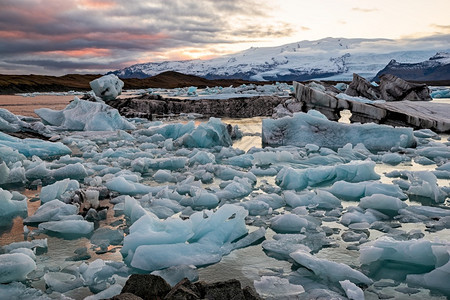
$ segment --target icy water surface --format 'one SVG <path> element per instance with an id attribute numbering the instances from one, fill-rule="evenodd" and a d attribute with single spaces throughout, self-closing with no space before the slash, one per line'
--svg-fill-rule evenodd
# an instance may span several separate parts
<path id="1" fill-rule="evenodd" d="M 251 285 L 263 276 L 274 276 L 288 279 L 293 284 L 300 284 L 310 288 L 315 284 L 319 287 L 324 288 L 324 282 L 306 283 L 305 278 L 319 281 L 310 274 L 303 276 L 307 270 L 286 260 L 273 258 L 271 254 L 264 251 L 259 241 L 253 245 L 233 251 L 222 258 L 220 262 L 198 269 L 199 279 L 211 282 L 237 278 L 245 285 Z M 32 238 L 48 238 L 48 251 L 37 256 L 37 270 L 29 275 L 31 286 L 46 291 L 43 273 L 59 271 L 68 266 L 78 266 L 82 263 L 65 260 L 74 255 L 74 249 L 86 247 L 91 257 L 85 262 L 92 262 L 99 259 L 122 262 L 123 258 L 119 251 L 122 246 L 109 246 L 107 253 L 97 254 L 98 249 L 92 245 L 88 236 L 69 239 L 59 235 L 44 233 L 40 233 Z M 358 242 L 343 242 L 342 234 L 349 229 L 340 222 L 341 214 L 334 218 L 325 216 L 330 211 L 310 206 L 307 213 L 322 222 L 319 228 L 331 228 L 328 237 L 333 243 L 318 250 L 315 257 L 348 265 L 360 271 Z M 442 293 L 417 286 L 409 289 L 404 281 L 396 281 L 387 277 L 372 276 L 375 283 L 366 288 L 364 294 L 366 299 L 385 299 L 391 297 L 398 299 L 446 299 Z M 251 153 L 251 148 L 261 148 L 261 118 L 249 119 L 222 119 L 223 122 L 239 126 L 244 136 L 233 143 L 233 147 Z M 397 231 L 401 239 L 408 240 L 407 234 L 423 233 L 423 239 L 431 241 L 446 241 L 447 245 L 450 235 L 450 229 L 444 229 L 434 232 L 430 230 L 425 222 L 400 222 L 394 218 L 384 222 Z M 83 156 L 82 141 L 93 141 L 95 153 L 106 153 L 110 148 L 114 150 L 132 148 L 132 143 L 121 141 L 108 141 L 107 135 L 95 134 L 77 136 L 75 144 L 68 143 L 78 158 Z M 410 160 L 394 165 L 385 164 L 378 160 L 374 171 L 381 176 L 380 182 L 391 184 L 399 178 L 388 177 L 384 175 L 393 171 L 435 171 L 437 164 L 422 165 Z M 261 227 L 267 228 L 265 236 L 266 241 L 272 240 L 275 233 L 271 228 L 270 217 L 292 212 L 292 208 L 286 205 L 274 209 L 269 216 L 251 216 L 246 219 L 247 227 L 251 233 Z M 275 181 L 275 176 L 257 176 L 257 181 L 252 190 L 252 194 L 241 199 L 233 199 L 228 202 L 238 204 L 260 194 L 280 193 Z M 24 240 L 22 217 L 15 217 L 12 223 L 0 228 L 0 246 Z M 124 228 L 127 235 L 127 218 L 122 214 L 114 214 L 113 205 L 109 203 L 109 199 L 101 200 L 101 206 L 109 206 L 107 218 L 96 223 L 96 227 Z M 6 186 L 11 191 L 17 191 L 28 197 L 28 216 L 32 215 L 41 204 L 39 198 L 40 189 L 25 189 L 21 186 Z M 412 198 L 403 202 L 410 206 L 432 206 L 449 209 L 448 197 L 446 202 L 437 204 L 430 200 L 419 198 Z M 91 293 L 87 287 L 81 287 L 63 294 L 74 299 L 82 299 Z M 119 166 L 124 157 L 105 155 L 104 159 L 95 161 L 96 164 L 108 164 L 108 166 Z M 143 182 L 152 186 L 164 185 L 169 183 L 158 183 L 153 178 L 155 171 L 142 172 Z M 386 235 L 382 230 L 370 229 L 363 230 L 368 233 L 367 241 L 373 241 Z M 203 183 L 202 187 L 217 190 L 225 180 L 216 178 L 211 182 Z M 314 150 L 297 149 L 293 150 L 305 155 L 304 159 L 316 156 Z M 352 206 L 357 206 L 358 202 L 341 200 L 342 212 Z M 449 135 L 440 135 L 440 140 L 429 139 L 429 143 L 446 143 Z M 449 188 L 450 179 L 437 179 L 438 186 Z M 343 291 L 334 284 L 329 284 L 329 288 L 344 297 Z M 117 276 L 117 283 L 123 284 L 125 279 Z M 49 297 L 59 298 L 59 294 L 50 292 Z M 92 158 L 85 158 L 83 163 L 93 163 Z M 27 226 L 30 231 L 36 230 L 37 226 Z M 75 136 L 79 133 L 63 133 L 68 136 Z M 329 184 L 312 189 L 328 188 Z M 219 163 L 227 165 L 224 157 Z M 448 99 L 439 99 L 438 101 L 447 103 Z M 242 167 L 243 172 L 248 172 L 249 168 Z M 170 143 L 163 147 L 171 149 Z M 168 152 L 171 156 L 176 149 Z M 0 96 L 0 104 L 5 99 Z M 65 99 L 60 99 L 62 106 Z M 328 270 L 332 273 L 339 270 Z M 349 117 L 344 115 L 343 120 Z M 219 153 L 213 152 L 218 157 Z"/>

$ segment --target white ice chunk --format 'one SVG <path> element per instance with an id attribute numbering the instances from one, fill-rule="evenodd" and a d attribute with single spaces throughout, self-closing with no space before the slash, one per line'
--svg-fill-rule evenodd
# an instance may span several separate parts
<path id="1" fill-rule="evenodd" d="M 385 195 L 379 194 L 373 194 L 373 195 L 366 197 L 360 199 L 359 207 L 366 209 L 370 208 L 381 212 L 386 215 L 393 216 L 397 215 L 399 210 L 407 207 L 407 204 L 397 198 Z"/>
<path id="2" fill-rule="evenodd" d="M 336 181 L 333 185 L 328 191 L 340 198 L 347 200 L 357 201 L 363 197 L 368 196 L 375 194 L 383 194 L 389 196 L 396 197 L 402 200 L 406 200 L 407 197 L 402 191 L 398 185 L 388 184 L 377 182 L 369 181 L 371 182 L 365 182 L 353 183 L 342 181 Z"/>
<path id="3" fill-rule="evenodd" d="M 146 185 L 134 182 L 128 180 L 122 176 L 119 176 L 107 182 L 105 185 L 108 189 L 114 191 L 127 195 L 134 195 L 141 194 L 156 193 L 162 189 L 162 187 L 153 187 Z"/>
<path id="4" fill-rule="evenodd" d="M 44 275 L 45 284 L 50 288 L 55 291 L 62 293 L 81 287 L 84 285 L 83 279 L 81 278 L 79 274 L 76 275 L 68 273 L 62 272 L 49 272 Z"/>
<path id="5" fill-rule="evenodd" d="M 437 179 L 435 175 L 431 172 L 427 171 L 419 171 L 415 172 L 408 172 L 408 178 L 411 183 L 409 189 L 405 192 L 411 196 L 416 196 L 429 198 L 433 200 L 437 203 L 444 203 L 448 194 L 441 190 L 437 184 Z"/>
<path id="6" fill-rule="evenodd" d="M 78 190 L 80 187 L 79 182 L 75 180 L 65 179 L 64 180 L 58 181 L 53 184 L 42 187 L 40 194 L 40 199 L 42 203 L 45 203 L 55 199 L 61 199 L 61 196 L 67 192 Z"/>
<path id="7" fill-rule="evenodd" d="M 36 109 L 35 112 L 45 123 L 52 125 L 64 130 L 93 131 L 112 131 L 120 129 L 125 130 L 131 130 L 136 129 L 134 125 L 129 122 L 118 113 L 118 111 L 103 103 L 81 100 L 76 97 L 65 109 L 58 111 L 46 108 Z"/>
<path id="8" fill-rule="evenodd" d="M 35 155 L 42 158 L 45 158 L 53 156 L 71 154 L 72 152 L 69 148 L 60 142 L 50 142 L 37 139 L 28 138 L 24 139 L 20 139 L 6 134 L 0 131 L 0 158 L 7 154 L 12 152 L 15 162 L 19 157 L 16 156 L 11 149 L 16 150 L 21 154 L 27 157 L 31 157 Z M 8 151 L 4 152 L 4 146 L 9 147 Z M 11 161 L 11 159 L 6 158 L 5 161 Z"/>
<path id="9" fill-rule="evenodd" d="M 1 188 L 0 189 L 0 218 L 11 217 L 21 214 L 27 214 L 27 201 L 25 200 L 18 201 L 14 200 L 12 200 L 13 196 L 10 192 Z"/>
<path id="10" fill-rule="evenodd" d="M 265 299 L 282 299 L 286 300 L 291 299 L 299 299 L 299 295 L 305 292 L 304 288 L 300 285 L 292 284 L 287 279 L 274 276 L 262 276 L 259 281 L 255 280 L 254 282 L 254 286 L 258 294 Z"/>
<path id="11" fill-rule="evenodd" d="M 69 215 L 74 215 L 78 213 L 78 208 L 74 205 L 66 204 L 59 200 L 56 199 L 45 203 L 41 206 L 38 209 L 33 215 L 28 217 L 24 219 L 24 223 L 37 223 L 51 221 L 56 221 L 60 220 Z"/>
<path id="12" fill-rule="evenodd" d="M 333 282 L 337 282 L 345 280 L 348 280 L 356 284 L 362 283 L 368 285 L 372 284 L 372 280 L 362 273 L 344 264 L 317 258 L 306 252 L 302 250 L 298 250 L 290 254 L 290 255 L 296 262 L 312 271 L 318 276 L 329 281 Z"/>
<path id="13" fill-rule="evenodd" d="M 308 226 L 308 220 L 300 216 L 293 214 L 282 214 L 284 215 L 275 216 L 275 217 L 271 219 L 271 230 L 272 228 L 275 232 L 288 233 L 299 233 L 300 231 Z"/>
<path id="14" fill-rule="evenodd" d="M 21 253 L 26 255 L 33 259 L 35 262 L 36 260 L 36 256 L 33 250 L 32 250 L 28 248 L 17 248 L 9 252 L 11 254 L 17 253 Z"/>
<path id="15" fill-rule="evenodd" d="M 8 283 L 14 281 L 20 281 L 25 280 L 27 275 L 32 271 L 36 270 L 36 264 L 34 260 L 30 256 L 20 253 L 16 253 L 14 254 L 6 254 L 0 255 L 0 283 Z"/>
<path id="16" fill-rule="evenodd" d="M 414 137 L 412 128 L 396 128 L 389 126 L 371 123 L 363 124 L 346 124 L 330 121 L 322 114 L 315 110 L 311 110 L 307 113 L 297 113 L 292 117 L 286 117 L 279 119 L 264 119 L 262 123 L 262 140 L 265 145 L 275 146 L 292 145 L 302 147 L 308 144 L 315 144 L 321 147 L 325 147 L 335 149 L 342 147 L 348 143 L 355 145 L 362 143 L 368 149 L 372 151 L 378 151 L 389 150 L 393 147 L 399 146 L 405 148 L 409 148 L 416 145 L 416 141 Z"/>
<path id="17" fill-rule="evenodd" d="M 117 295 L 121 294 L 121 292 L 123 288 L 121 285 L 117 284 L 113 284 L 106 289 L 96 294 L 88 296 L 89 297 L 84 298 L 84 300 L 95 300 L 108 299 L 112 298 Z"/>
<path id="18" fill-rule="evenodd" d="M 90 86 L 94 92 L 96 96 L 100 98 L 105 101 L 114 100 L 121 94 L 124 83 L 123 81 L 119 79 L 116 75 L 112 74 L 108 74 L 94 80 L 90 82 Z"/>
<path id="19" fill-rule="evenodd" d="M 343 281 L 339 281 L 340 284 L 342 288 L 345 292 L 348 299 L 353 300 L 365 300 L 364 293 L 361 288 L 360 288 L 349 280 L 345 280 Z"/>
<path id="20" fill-rule="evenodd" d="M 284 167 L 278 174 L 276 178 L 276 183 L 281 187 L 285 189 L 302 190 L 309 186 L 314 186 L 327 183 L 331 184 L 337 181 L 342 180 L 349 182 L 358 182 L 370 180 L 376 180 L 380 178 L 380 176 L 374 172 L 375 163 L 370 161 L 365 161 L 363 162 L 358 161 L 334 166 L 322 166 L 298 170 L 290 167 Z"/>
<path id="21" fill-rule="evenodd" d="M 41 223 L 39 224 L 38 229 L 45 230 L 61 234 L 72 235 L 86 235 L 90 233 L 94 230 L 94 223 L 83 220 L 64 220 L 60 221 L 52 221 Z"/>

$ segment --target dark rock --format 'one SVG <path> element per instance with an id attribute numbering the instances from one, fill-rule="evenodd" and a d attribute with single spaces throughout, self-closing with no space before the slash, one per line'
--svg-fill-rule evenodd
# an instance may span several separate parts
<path id="1" fill-rule="evenodd" d="M 271 116 L 276 106 L 290 98 L 271 96 L 259 96 L 247 98 L 234 98 L 221 100 L 213 99 L 203 99 L 194 101 L 181 99 L 156 97 L 152 95 L 145 95 L 137 98 L 119 99 L 107 103 L 118 110 L 120 114 L 126 117 L 138 117 L 150 119 L 174 114 L 178 115 L 182 113 L 193 113 L 200 114 L 206 117 L 222 117 L 243 118 L 259 116 Z"/>
<path id="2" fill-rule="evenodd" d="M 166 295 L 164 299 L 167 300 L 190 300 L 201 299 L 203 288 L 200 291 L 197 285 L 193 284 L 186 278 L 185 278 L 173 287 L 171 291 Z"/>
<path id="3" fill-rule="evenodd" d="M 354 73 L 352 82 L 350 83 L 345 92 L 347 95 L 356 97 L 361 96 L 371 100 L 376 100 L 381 98 L 381 93 L 378 87 L 374 86 L 368 81 L 364 78 Z"/>
<path id="4" fill-rule="evenodd" d="M 142 300 L 142 298 L 131 293 L 124 293 L 117 295 L 109 299 L 112 300 Z"/>
<path id="5" fill-rule="evenodd" d="M 131 293 L 135 295 L 140 297 L 145 300 L 151 300 L 162 299 L 171 291 L 171 286 L 161 277 L 149 274 L 132 274 L 128 280 L 123 288 L 121 293 Z"/>
<path id="6" fill-rule="evenodd" d="M 243 290 L 244 296 L 246 300 L 262 300 L 262 298 L 257 294 L 255 290 L 248 286 L 246 286 Z"/>
<path id="7" fill-rule="evenodd" d="M 227 281 L 208 284 L 205 289 L 205 294 L 204 299 L 224 300 L 245 300 L 244 292 L 242 291 L 240 281 L 233 279 Z"/>
<path id="8" fill-rule="evenodd" d="M 431 101 L 430 90 L 426 84 L 422 84 L 412 83 L 406 81 L 394 75 L 390 74 L 384 74 L 380 76 L 380 83 L 381 99 L 388 101 L 399 101 L 403 100 L 420 101 Z"/>

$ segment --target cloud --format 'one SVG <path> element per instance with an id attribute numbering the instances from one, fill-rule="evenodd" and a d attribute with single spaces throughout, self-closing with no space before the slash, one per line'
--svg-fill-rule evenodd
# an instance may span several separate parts
<path id="1" fill-rule="evenodd" d="M 117 0 L 3 0 L 0 12 L 0 62 L 8 62 L 8 66 L 15 65 L 23 70 L 27 65 L 38 67 L 47 67 L 55 70 L 60 67 L 66 70 L 72 67 L 88 71 L 92 68 L 105 67 L 103 63 L 99 64 L 86 63 L 86 59 L 104 59 L 106 54 L 111 69 L 121 66 L 124 61 L 137 61 L 141 58 L 151 56 L 152 52 L 159 53 L 172 51 L 181 47 L 200 48 L 215 44 L 229 44 L 264 40 L 291 35 L 294 30 L 287 22 L 270 23 L 269 18 L 270 8 L 256 0 L 231 0 L 225 1 L 203 0 L 155 0 L 149 1 L 129 0 L 125 1 Z"/>
<path id="2" fill-rule="evenodd" d="M 370 13 L 378 11 L 378 9 L 374 8 L 363 8 L 356 7 L 352 8 L 352 11 L 360 12 L 365 13 Z"/>
<path id="3" fill-rule="evenodd" d="M 431 27 L 433 27 L 439 30 L 440 33 L 450 33 L 450 25 L 445 25 L 435 24 L 431 24 Z"/>

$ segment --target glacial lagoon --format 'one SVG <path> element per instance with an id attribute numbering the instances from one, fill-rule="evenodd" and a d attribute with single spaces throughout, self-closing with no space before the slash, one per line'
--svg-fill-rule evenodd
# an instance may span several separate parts
<path id="1" fill-rule="evenodd" d="M 401 156 L 400 162 L 389 160 L 389 151 L 381 153 L 369 153 L 353 148 L 335 152 L 311 146 L 300 148 L 286 147 L 261 149 L 261 118 L 239 119 L 222 119 L 224 123 L 238 126 L 244 137 L 233 141 L 233 148 L 222 149 L 215 147 L 201 149 L 206 153 L 211 153 L 216 163 L 231 173 L 230 169 L 239 171 L 236 175 L 242 179 L 254 167 L 256 178 L 249 194 L 229 198 L 226 202 L 239 205 L 252 200 L 256 212 L 245 218 L 246 227 L 249 232 L 255 232 L 261 227 L 265 228 L 265 241 L 274 241 L 274 235 L 303 234 L 308 235 L 309 230 L 326 233 L 313 255 L 318 259 L 344 264 L 369 276 L 373 283 L 363 286 L 365 299 L 378 299 L 390 295 L 396 298 L 421 299 L 444 299 L 448 292 L 405 282 L 406 274 L 396 274 L 396 278 L 390 278 L 388 270 L 371 272 L 370 267 L 361 266 L 359 249 L 388 235 L 399 241 L 413 241 L 417 239 L 436 243 L 449 250 L 450 227 L 437 221 L 441 218 L 431 217 L 415 220 L 406 212 L 398 210 L 395 215 L 387 219 L 381 218 L 371 222 L 363 218 L 353 227 L 342 223 L 343 215 L 355 209 L 359 202 L 340 199 L 340 206 L 324 207 L 313 201 L 296 207 L 288 206 L 283 198 L 280 206 L 273 203 L 280 199 L 274 195 L 285 195 L 279 186 L 277 175 L 283 167 L 292 167 L 297 170 L 325 165 L 313 161 L 323 157 L 333 157 L 347 163 L 356 159 L 375 161 L 374 172 L 379 175 L 379 182 L 390 185 L 395 182 L 401 185 L 408 198 L 401 202 L 409 206 L 441 207 L 440 214 L 450 215 L 448 199 L 450 181 L 448 177 L 436 178 L 437 186 L 447 193 L 446 201 L 437 203 L 434 199 L 406 193 L 416 179 L 420 182 L 420 178 L 408 177 L 408 173 L 420 171 L 434 172 L 438 165 L 444 165 L 449 156 L 441 158 L 432 154 L 419 155 L 417 151 L 424 148 L 445 148 L 448 156 L 448 135 L 418 134 L 420 142 L 417 148 L 396 150 L 392 152 Z M 277 252 L 267 250 L 274 245 L 267 244 L 265 252 L 260 240 L 243 248 L 234 250 L 223 256 L 220 262 L 198 268 L 198 279 L 211 282 L 235 278 L 247 286 L 262 281 L 262 277 L 289 279 L 286 291 L 293 287 L 303 286 L 307 293 L 315 290 L 330 291 L 328 295 L 340 295 L 344 300 L 345 293 L 333 279 L 325 279 L 289 259 L 274 258 Z M 200 151 L 172 143 L 176 139 L 139 140 L 139 135 L 132 131 L 131 135 L 136 139 L 123 140 L 120 134 L 65 132 L 60 132 L 61 139 L 88 170 L 88 178 L 101 177 L 101 184 L 95 185 L 92 180 L 80 180 L 84 188 L 100 186 L 112 178 L 106 170 L 117 173 L 116 168 L 137 171 L 130 163 L 133 153 L 149 151 L 156 158 L 182 156 L 191 158 Z M 36 239 L 47 239 L 47 248 L 36 255 L 36 270 L 28 274 L 28 285 L 43 291 L 47 290 L 44 275 L 72 270 L 70 266 L 80 267 L 82 261 L 68 261 L 76 249 L 86 247 L 89 258 L 84 261 L 89 264 L 97 260 L 122 262 L 121 245 L 109 245 L 103 249 L 91 243 L 91 235 L 73 237 L 38 230 L 37 224 L 27 226 L 29 233 L 24 237 L 23 217 L 17 216 L 0 229 L 0 245 L 4 246 L 14 242 Z M 154 179 L 157 170 L 149 169 L 140 172 L 139 182 L 152 187 L 168 186 L 170 191 L 176 190 L 175 183 L 181 183 L 194 173 L 210 168 L 205 166 L 208 161 L 199 160 L 191 166 L 187 163 L 181 168 L 168 169 L 167 181 Z M 130 214 L 126 217 L 119 208 L 114 210 L 109 198 L 100 201 L 100 207 L 108 206 L 106 218 L 95 222 L 95 229 L 105 227 L 122 230 L 128 235 Z M 40 205 L 41 184 L 32 186 L 30 181 L 26 184 L 7 184 L 2 188 L 21 193 L 27 197 L 28 216 L 33 215 Z M 185 182 L 214 194 L 226 188 L 233 179 L 219 174 L 216 170 L 211 180 L 200 180 L 201 176 Z M 275 232 L 272 217 L 294 215 L 309 222 L 303 230 L 294 231 L 279 229 Z M 76 299 L 82 299 L 92 293 L 86 283 L 78 287 L 65 291 L 63 295 Z M 307 190 L 313 193 L 322 190 L 327 191 L 334 183 L 326 180 L 294 194 L 300 195 Z M 424 274 L 432 270 L 416 268 L 398 261 L 396 268 L 410 274 Z M 123 285 L 127 277 L 114 275 L 114 280 L 103 280 L 105 288 L 115 283 Z M 138 130 L 153 127 L 149 122 L 133 120 Z M 143 205 L 150 211 L 156 212 L 162 219 L 168 210 Z M 166 124 L 186 124 L 187 120 L 165 120 L 157 127 Z M 185 205 L 180 212 L 171 211 L 177 216 L 190 216 Z M 265 161 L 255 159 L 257 153 L 266 153 Z M 46 295 L 53 298 L 60 298 L 58 291 Z M 49 167 L 55 169 L 65 164 L 61 162 L 53 165 Z M 260 196 L 266 194 L 272 195 L 271 200 Z M 208 120 L 196 120 L 196 126 Z M 43 186 L 51 183 L 42 178 Z M 432 161 L 425 164 L 423 156 Z M 450 99 L 438 99 L 446 104 Z M 225 203 L 209 207 L 215 209 Z M 132 268 L 129 272 L 143 272 Z M 344 233 L 353 238 L 343 238 Z M 201 205 L 193 209 L 201 211 Z M 112 192 L 113 198 L 120 194 Z M 101 170 L 95 166 L 102 165 Z"/>

